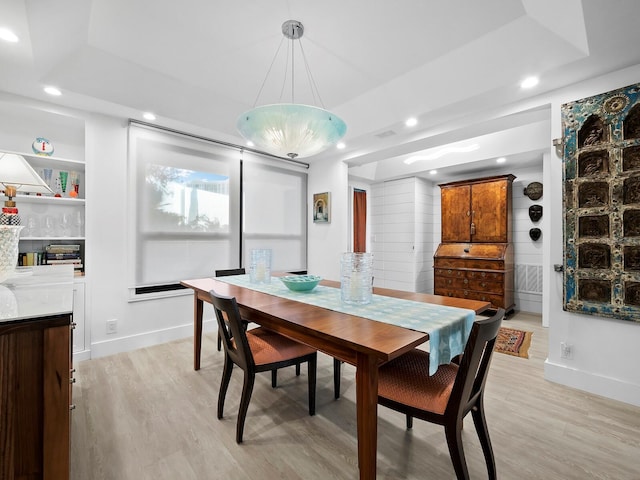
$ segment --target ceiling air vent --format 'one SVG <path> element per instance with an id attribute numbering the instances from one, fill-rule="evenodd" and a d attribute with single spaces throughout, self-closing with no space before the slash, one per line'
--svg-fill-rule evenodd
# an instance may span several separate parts
<path id="1" fill-rule="evenodd" d="M 388 130 L 377 134 L 374 135 L 380 139 L 396 135 L 396 132 L 392 130 Z"/>

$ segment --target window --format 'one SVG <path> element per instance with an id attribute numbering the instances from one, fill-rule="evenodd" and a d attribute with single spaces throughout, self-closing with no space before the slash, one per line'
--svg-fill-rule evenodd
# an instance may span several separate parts
<path id="1" fill-rule="evenodd" d="M 300 167 L 287 168 L 270 164 L 263 159 L 245 154 L 243 163 L 244 221 L 243 229 L 244 263 L 248 267 L 251 248 L 270 248 L 272 252 L 272 270 L 277 271 L 295 271 L 306 270 L 307 261 L 306 250 L 307 174 L 299 171 Z"/>
<path id="2" fill-rule="evenodd" d="M 170 290 L 179 287 L 179 280 L 212 276 L 215 270 L 246 266 L 252 248 L 272 248 L 274 270 L 294 271 L 306 269 L 306 217 L 307 175 L 303 166 L 291 165 L 255 154 L 242 153 L 237 149 L 206 140 L 131 122 L 129 129 L 129 194 L 131 209 L 129 213 L 130 251 L 130 280 L 136 295 Z"/>
<path id="3" fill-rule="evenodd" d="M 199 140 L 135 125 L 130 125 L 130 179 L 132 183 L 130 190 L 135 207 L 131 216 L 131 230 L 134 236 L 132 278 L 136 287 L 176 284 L 182 279 L 210 276 L 216 268 L 225 268 L 239 259 L 240 225 L 240 159 L 237 151 Z"/>

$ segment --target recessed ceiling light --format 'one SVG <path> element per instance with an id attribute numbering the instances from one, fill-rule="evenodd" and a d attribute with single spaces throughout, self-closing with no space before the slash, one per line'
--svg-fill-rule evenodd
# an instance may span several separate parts
<path id="1" fill-rule="evenodd" d="M 531 88 L 535 86 L 539 83 L 539 81 L 538 77 L 532 76 L 524 79 L 521 83 L 521 88 L 526 89 Z"/>
<path id="2" fill-rule="evenodd" d="M 341 142 L 337 143 L 336 147 L 339 149 L 343 149 L 347 146 L 346 145 L 344 142 Z"/>
<path id="3" fill-rule="evenodd" d="M 405 123 L 406 126 L 408 127 L 412 127 L 418 124 L 416 117 L 412 117 L 408 119 L 407 119 Z"/>
<path id="4" fill-rule="evenodd" d="M 254 147 L 254 143 L 252 141 L 248 141 L 247 140 L 246 145 L 250 147 Z"/>
<path id="5" fill-rule="evenodd" d="M 430 170 L 429 173 L 430 175 L 434 175 L 437 174 L 437 170 Z"/>
<path id="6" fill-rule="evenodd" d="M 151 112 L 147 112 L 143 114 L 143 118 L 150 121 L 154 121 L 156 120 L 156 116 L 152 113 Z"/>
<path id="7" fill-rule="evenodd" d="M 12 31 L 5 28 L 0 28 L 0 39 L 12 43 L 16 43 L 20 40 L 19 39 Z"/>
<path id="8" fill-rule="evenodd" d="M 506 162 L 506 158 L 504 157 L 499 157 L 501 158 L 497 158 L 496 161 L 498 163 L 504 163 Z"/>
<path id="9" fill-rule="evenodd" d="M 44 91 L 48 94 L 54 96 L 59 96 L 62 94 L 60 90 L 58 88 L 50 86 L 46 87 L 45 86 Z"/>

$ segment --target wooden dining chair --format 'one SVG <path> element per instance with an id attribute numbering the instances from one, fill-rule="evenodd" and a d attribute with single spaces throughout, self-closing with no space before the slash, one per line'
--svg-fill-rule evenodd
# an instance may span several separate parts
<path id="1" fill-rule="evenodd" d="M 224 403 L 234 364 L 240 367 L 245 373 L 236 429 L 236 443 L 242 443 L 244 424 L 254 385 L 256 373 L 277 369 L 306 362 L 308 369 L 308 404 L 310 416 L 315 414 L 315 404 L 317 351 L 311 347 L 264 328 L 260 327 L 246 331 L 243 326 L 237 303 L 235 298 L 216 294 L 213 290 L 209 292 L 222 338 L 225 352 L 225 359 L 222 379 L 219 392 L 217 414 L 218 419 L 223 418 Z"/>
<path id="2" fill-rule="evenodd" d="M 215 270 L 215 277 L 220 277 L 238 275 L 242 275 L 246 274 L 245 268 L 238 268 L 236 269 L 221 269 Z M 219 330 L 217 340 L 217 350 L 221 352 L 222 346 L 222 340 L 220 331 Z M 247 323 L 249 322 L 244 322 Z"/>
<path id="3" fill-rule="evenodd" d="M 245 268 L 238 268 L 236 269 L 220 269 L 215 271 L 215 277 L 220 277 L 236 275 L 242 275 L 246 274 Z M 272 387 L 275 388 L 277 387 L 277 369 L 273 369 L 271 375 L 272 383 Z M 220 331 L 218 331 L 217 346 L 218 351 L 221 351 L 222 347 L 222 339 Z M 299 363 L 295 365 L 295 370 L 296 376 L 299 376 L 301 372 Z M 249 322 L 243 319 L 243 324 L 246 330 Z"/>
<path id="4" fill-rule="evenodd" d="M 457 360 L 449 364 L 440 366 L 434 375 L 429 376 L 429 353 L 419 349 L 415 349 L 382 366 L 379 371 L 378 403 L 382 405 L 405 414 L 407 429 L 413 428 L 413 417 L 444 426 L 446 438 L 453 466 L 458 480 L 468 480 L 469 476 L 462 443 L 463 418 L 470 412 L 481 444 L 490 479 L 496 480 L 496 467 L 484 411 L 484 390 L 492 354 L 500 326 L 505 313 L 504 309 L 499 309 L 491 318 L 475 321 L 463 353 Z"/>

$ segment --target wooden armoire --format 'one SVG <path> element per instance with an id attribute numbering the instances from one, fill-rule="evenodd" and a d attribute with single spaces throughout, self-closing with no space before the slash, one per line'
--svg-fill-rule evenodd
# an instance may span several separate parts
<path id="1" fill-rule="evenodd" d="M 493 308 L 504 308 L 507 313 L 514 311 L 514 258 L 512 240 L 512 186 L 515 175 L 505 175 L 441 184 L 441 242 L 434 256 L 434 294 L 487 301 L 491 302 Z"/>

